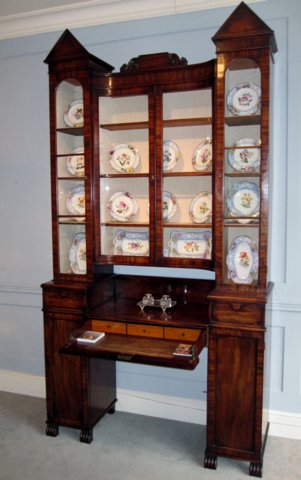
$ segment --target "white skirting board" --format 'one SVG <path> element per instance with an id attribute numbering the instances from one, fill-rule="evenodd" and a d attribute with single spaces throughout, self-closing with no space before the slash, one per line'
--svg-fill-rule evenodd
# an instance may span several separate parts
<path id="1" fill-rule="evenodd" d="M 206 424 L 206 403 L 200 400 L 178 397 L 121 389 L 117 389 L 117 397 L 116 410 L 132 413 L 179 421 L 204 425 Z M 45 378 L 41 376 L 32 376 L 16 372 L 4 370 L 0 370 L 0 391 L 45 398 Z M 279 411 L 273 411 L 271 410 L 267 412 L 270 423 L 269 435 L 283 437 L 301 440 L 301 414 Z"/>

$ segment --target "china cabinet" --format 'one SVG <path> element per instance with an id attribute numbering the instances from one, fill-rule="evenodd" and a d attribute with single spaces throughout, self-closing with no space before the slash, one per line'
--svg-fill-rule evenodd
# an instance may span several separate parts
<path id="1" fill-rule="evenodd" d="M 271 286 L 267 280 L 269 121 L 270 62 L 277 49 L 273 32 L 249 7 L 241 3 L 213 37 L 216 48 L 216 58 L 203 63 L 189 65 L 185 59 L 166 52 L 139 56 L 130 60 L 117 72 L 107 63 L 90 54 L 67 29 L 44 60 L 49 65 L 53 250 L 53 280 L 43 285 L 47 403 L 47 436 L 57 436 L 60 426 L 79 428 L 81 442 L 90 443 L 93 438 L 93 427 L 104 414 L 114 412 L 116 399 L 115 361 L 122 361 L 194 370 L 204 347 L 208 349 L 207 444 L 204 467 L 216 469 L 218 455 L 250 461 L 250 475 L 261 476 L 267 425 L 263 420 L 265 306 Z M 215 271 L 215 280 L 114 274 L 114 265 L 120 265 L 206 269 Z M 84 331 L 105 332 L 97 343 L 76 341 Z"/>

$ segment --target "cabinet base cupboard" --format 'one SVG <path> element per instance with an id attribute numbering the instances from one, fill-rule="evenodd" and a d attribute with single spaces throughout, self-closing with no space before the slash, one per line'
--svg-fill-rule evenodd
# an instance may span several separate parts
<path id="1" fill-rule="evenodd" d="M 208 348 L 207 445 L 204 460 L 204 468 L 215 469 L 219 455 L 247 461 L 250 475 L 261 477 L 268 423 L 263 414 L 264 379 L 268 371 L 264 360 L 265 307 L 272 286 L 267 277 L 269 150 L 269 92 L 272 58 L 277 49 L 273 32 L 246 4 L 240 3 L 212 39 L 216 46 L 216 58 L 203 63 L 190 65 L 176 54 L 166 52 L 139 56 L 124 64 L 118 72 L 109 64 L 90 54 L 67 29 L 44 60 L 49 67 L 53 256 L 53 280 L 42 285 L 45 340 L 47 406 L 46 435 L 57 436 L 60 425 L 80 429 L 80 442 L 89 443 L 93 440 L 93 427 L 105 413 L 114 413 L 116 398 L 116 361 L 129 362 L 191 370 L 197 367 L 202 349 Z M 140 275 L 115 274 L 114 265 L 182 268 L 179 278 Z M 185 278 L 186 268 L 199 269 L 199 279 Z M 202 270 L 214 270 L 215 280 L 201 279 Z M 93 339 L 97 331 L 105 334 L 99 339 Z"/>

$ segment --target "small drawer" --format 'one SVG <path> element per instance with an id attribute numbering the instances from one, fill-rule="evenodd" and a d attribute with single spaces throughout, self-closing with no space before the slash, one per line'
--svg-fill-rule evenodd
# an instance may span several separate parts
<path id="1" fill-rule="evenodd" d="M 213 302 L 211 305 L 211 318 L 214 322 L 230 324 L 253 325 L 261 325 L 264 321 L 264 306 L 248 303 L 217 303 Z"/>
<path id="2" fill-rule="evenodd" d="M 102 331 L 108 333 L 122 334 L 126 335 L 126 323 L 108 321 L 104 320 L 91 320 L 91 324 L 92 328 L 91 329 L 95 331 Z"/>
<path id="3" fill-rule="evenodd" d="M 164 337 L 167 339 L 174 340 L 178 340 L 195 341 L 200 335 L 200 330 L 194 329 L 181 328 L 173 327 L 165 327 L 164 330 Z"/>
<path id="4" fill-rule="evenodd" d="M 44 308 L 58 308 L 62 309 L 66 308 L 83 309 L 85 306 L 86 301 L 85 294 L 85 290 L 72 290 L 67 288 L 63 288 L 44 289 L 43 294 L 43 304 Z"/>
<path id="5" fill-rule="evenodd" d="M 163 327 L 158 326 L 142 325 L 132 324 L 128 324 L 127 329 L 127 331 L 128 335 L 139 336 L 148 337 L 159 338 L 163 338 L 163 334 L 164 330 Z"/>

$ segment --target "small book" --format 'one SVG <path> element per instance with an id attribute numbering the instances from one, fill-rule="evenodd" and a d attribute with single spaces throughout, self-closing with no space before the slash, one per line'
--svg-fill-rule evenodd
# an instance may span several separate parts
<path id="1" fill-rule="evenodd" d="M 95 343 L 103 337 L 105 336 L 105 333 L 104 332 L 86 331 L 85 331 L 77 337 L 77 342 L 84 343 Z"/>
<path id="2" fill-rule="evenodd" d="M 182 343 L 178 345 L 173 353 L 176 356 L 187 356 L 191 357 L 193 352 L 193 345 L 189 344 L 184 344 Z"/>

